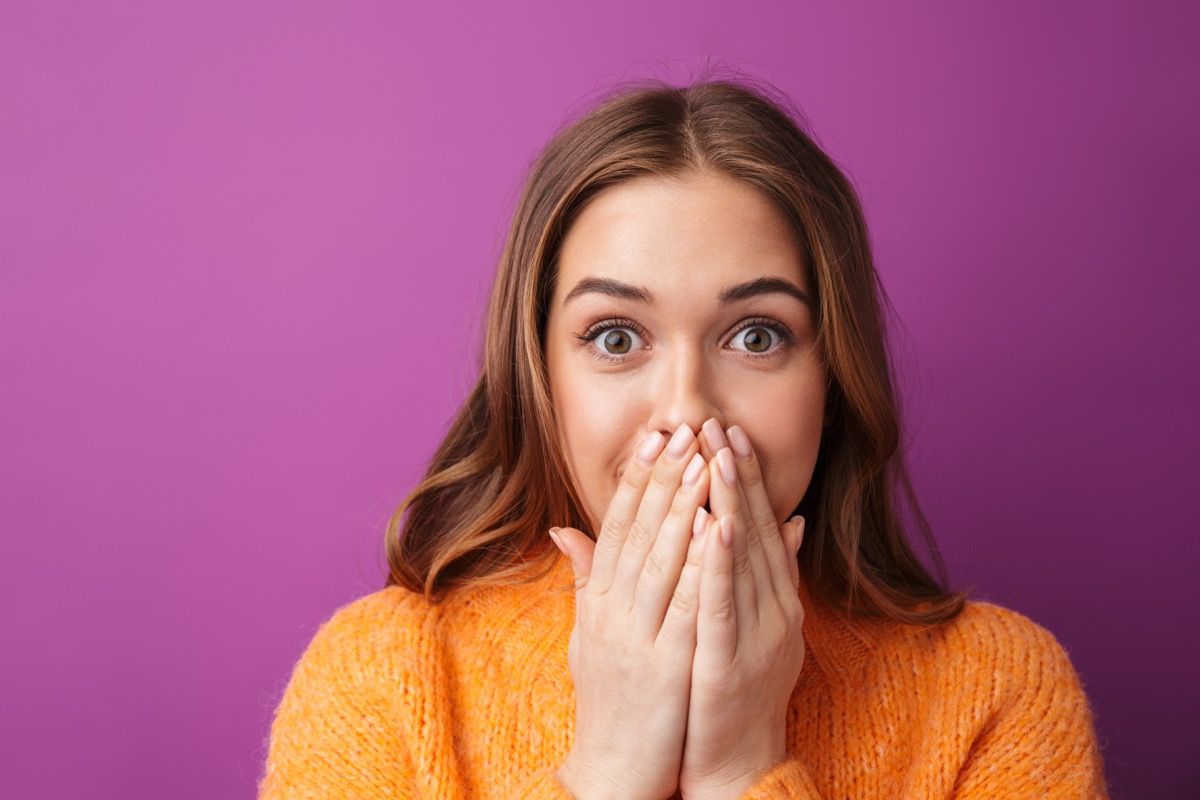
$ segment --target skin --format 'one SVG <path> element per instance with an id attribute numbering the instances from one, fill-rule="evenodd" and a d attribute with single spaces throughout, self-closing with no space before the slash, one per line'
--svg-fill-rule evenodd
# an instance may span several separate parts
<path id="1" fill-rule="evenodd" d="M 683 181 L 641 176 L 605 190 L 582 212 L 564 238 L 555 290 L 548 316 L 546 354 L 551 391 L 565 454 L 595 531 L 614 493 L 625 463 L 648 433 L 658 430 L 668 437 L 683 423 L 699 434 L 710 417 L 720 429 L 736 424 L 746 433 L 758 455 L 772 511 L 781 525 L 800 502 L 810 482 L 818 455 L 825 400 L 825 372 L 815 345 L 815 311 L 786 293 L 763 294 L 724 305 L 717 300 L 723 287 L 763 277 L 777 277 L 791 282 L 812 298 L 799 241 L 784 216 L 758 190 L 723 175 L 706 173 Z M 585 276 L 610 278 L 647 289 L 655 302 L 645 303 L 593 293 L 577 296 L 564 306 L 564 298 Z M 576 339 L 595 323 L 617 317 L 634 320 L 645 334 L 626 327 L 603 331 L 589 343 Z M 783 325 L 794 334 L 790 345 L 758 324 L 733 332 L 743 320 L 760 317 Z M 592 355 L 611 355 L 623 360 L 608 362 Z"/>
<path id="2" fill-rule="evenodd" d="M 786 520 L 811 483 L 823 424 L 825 372 L 815 345 L 815 309 L 791 294 L 773 291 L 722 303 L 718 296 L 726 287 L 765 278 L 784 280 L 811 298 L 800 243 L 784 216 L 757 189 L 708 171 L 682 180 L 647 175 L 610 187 L 592 200 L 565 237 L 547 325 L 547 365 L 563 449 L 594 531 L 598 530 L 630 459 L 648 435 L 658 430 L 667 438 L 684 427 L 693 431 L 708 473 L 706 499 L 712 515 L 699 514 L 698 561 L 699 607 L 687 731 L 678 789 L 687 798 L 737 797 L 785 756 L 786 705 L 804 659 L 795 557 L 802 535 L 802 520 Z M 590 291 L 567 300 L 567 295 L 586 278 L 606 278 L 646 290 L 649 302 Z M 566 549 L 578 576 L 590 570 L 594 551 L 589 539 L 576 534 Z M 597 321 L 621 319 L 586 342 Z M 605 563 L 623 547 L 619 541 L 605 551 Z"/>

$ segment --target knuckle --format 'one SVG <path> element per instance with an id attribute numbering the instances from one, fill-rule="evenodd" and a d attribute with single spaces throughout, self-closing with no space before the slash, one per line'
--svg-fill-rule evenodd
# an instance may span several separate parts
<path id="1" fill-rule="evenodd" d="M 634 493 L 640 492 L 645 483 L 647 474 L 650 468 L 639 464 L 634 464 L 627 467 L 622 473 L 621 478 L 619 483 L 620 487 L 629 492 Z"/>
<path id="2" fill-rule="evenodd" d="M 641 519 L 635 519 L 630 525 L 628 530 L 626 539 L 628 544 L 638 549 L 644 549 L 653 538 L 654 533 Z"/>
<path id="3" fill-rule="evenodd" d="M 600 533 L 597 538 L 597 547 L 610 547 L 612 543 L 618 541 L 624 531 L 625 526 L 623 520 L 615 516 L 609 515 L 602 521 Z"/>
<path id="4" fill-rule="evenodd" d="M 756 531 L 748 531 L 745 540 L 745 548 L 748 553 L 756 553 L 765 551 L 763 542 Z"/>
<path id="5" fill-rule="evenodd" d="M 753 575 L 753 567 L 748 550 L 740 550 L 734 552 L 731 566 L 734 577 L 751 578 Z"/>
<path id="6" fill-rule="evenodd" d="M 666 573 L 666 566 L 663 560 L 662 554 L 658 548 L 653 548 L 647 555 L 643 568 L 643 573 L 649 578 L 657 580 L 661 579 Z"/>
<path id="7" fill-rule="evenodd" d="M 684 615 L 690 615 L 696 611 L 698 607 L 698 598 L 693 590 L 680 584 L 676 586 L 672 596 L 671 605 L 680 613 Z"/>
<path id="8" fill-rule="evenodd" d="M 736 618 L 736 607 L 733 598 L 723 598 L 717 602 L 712 610 L 711 615 L 715 621 L 723 623 L 732 623 Z"/>
<path id="9" fill-rule="evenodd" d="M 759 530 L 766 531 L 770 531 L 778 528 L 779 524 L 774 515 L 774 512 L 768 509 L 754 515 L 752 520 Z M 775 535 L 782 538 L 782 530 Z"/>
<path id="10" fill-rule="evenodd" d="M 651 476 L 650 482 L 653 486 L 665 491 L 669 491 L 673 492 L 678 479 L 674 472 L 669 469 L 663 468 L 656 468 L 653 472 Z"/>

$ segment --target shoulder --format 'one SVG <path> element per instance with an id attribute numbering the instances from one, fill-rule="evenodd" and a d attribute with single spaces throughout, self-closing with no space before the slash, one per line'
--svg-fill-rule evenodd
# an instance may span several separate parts
<path id="1" fill-rule="evenodd" d="M 354 599 L 336 608 L 321 622 L 305 649 L 297 668 L 309 672 L 336 671 L 348 678 L 361 678 L 389 670 L 413 650 L 423 631 L 432 607 L 423 596 L 394 585 Z"/>
<path id="2" fill-rule="evenodd" d="M 349 601 L 336 608 L 322 624 L 322 628 L 328 628 L 332 630 L 362 633 L 368 630 L 377 630 L 394 622 L 410 622 L 425 617 L 433 607 L 421 595 L 399 586 L 390 586 Z"/>
<path id="3" fill-rule="evenodd" d="M 969 601 L 958 617 L 922 634 L 930 637 L 932 663 L 925 660 L 929 707 L 940 710 L 940 723 L 953 731 L 958 741 L 971 743 L 956 777 L 956 791 L 963 796 L 995 797 L 1017 794 L 1032 797 L 1105 797 L 1104 770 L 1091 701 L 1064 645 L 1045 627 L 1018 611 L 988 601 Z"/>
<path id="4" fill-rule="evenodd" d="M 1013 699 L 1032 690 L 1080 692 L 1080 678 L 1063 643 L 1048 629 L 1021 612 L 990 601 L 968 600 L 958 617 L 938 625 L 911 628 L 906 638 L 936 674 L 949 675 L 977 684 L 991 684 L 996 699 Z"/>
<path id="5" fill-rule="evenodd" d="M 1067 659 L 1066 649 L 1060 641 L 1049 629 L 1017 610 L 990 601 L 972 600 L 965 604 L 963 612 L 949 623 L 958 644 L 968 648 L 970 654 L 998 663 L 1012 662 L 1022 664 L 1032 662 L 1048 663 Z"/>

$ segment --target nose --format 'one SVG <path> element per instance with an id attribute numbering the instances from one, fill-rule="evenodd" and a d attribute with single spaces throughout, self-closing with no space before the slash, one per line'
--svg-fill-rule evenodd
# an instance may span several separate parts
<path id="1" fill-rule="evenodd" d="M 658 360 L 659 368 L 653 382 L 652 415 L 649 430 L 658 430 L 669 438 L 682 423 L 687 425 L 698 435 L 702 426 L 711 416 L 724 427 L 719 387 L 714 384 L 711 371 L 703 355 L 688 347 L 673 347 L 671 353 L 664 353 Z"/>

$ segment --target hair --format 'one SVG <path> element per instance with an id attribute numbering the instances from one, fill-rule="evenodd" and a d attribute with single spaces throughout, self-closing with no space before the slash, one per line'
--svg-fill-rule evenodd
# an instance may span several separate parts
<path id="1" fill-rule="evenodd" d="M 901 412 L 885 338 L 882 304 L 887 298 L 874 267 L 862 209 L 853 187 L 807 131 L 807 123 L 782 94 L 763 82 L 741 79 L 702 80 L 680 88 L 655 79 L 641 79 L 612 88 L 589 112 L 557 132 L 534 161 L 513 214 L 490 295 L 481 373 L 419 483 L 392 514 L 386 529 L 387 586 L 401 585 L 437 604 L 451 591 L 469 586 L 524 584 L 544 576 L 562 556 L 545 533 L 552 524 L 588 531 L 586 511 L 559 444 L 543 349 L 547 312 L 554 288 L 560 243 L 587 201 L 606 188 L 638 175 L 684 178 L 702 171 L 718 171 L 759 189 L 783 211 L 800 236 L 817 309 L 817 348 L 827 368 L 826 421 L 810 486 L 795 511 L 807 519 L 799 565 L 815 598 L 853 616 L 927 625 L 950 620 L 964 608 L 967 593 L 945 590 L 946 569 L 914 492 L 901 445 Z M 931 577 L 909 546 L 897 501 L 902 496 L 931 553 L 941 582 Z"/>

